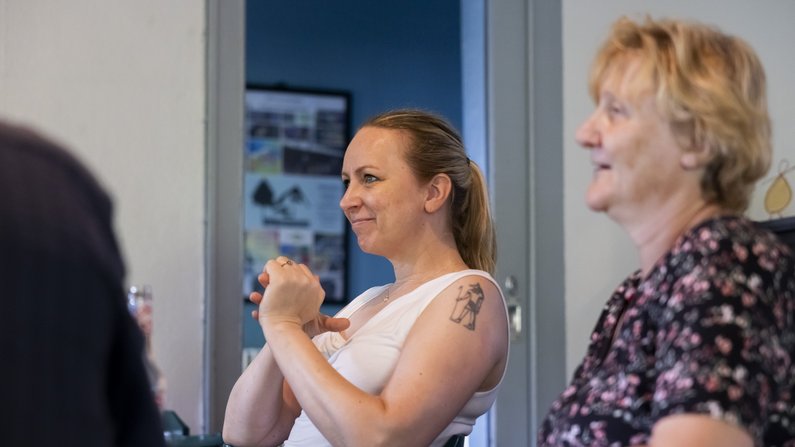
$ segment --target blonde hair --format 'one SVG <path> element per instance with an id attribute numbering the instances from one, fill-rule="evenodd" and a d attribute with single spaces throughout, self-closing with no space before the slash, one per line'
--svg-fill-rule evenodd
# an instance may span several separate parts
<path id="1" fill-rule="evenodd" d="M 652 89 L 660 111 L 670 122 L 672 130 L 685 149 L 700 148 L 709 150 L 711 158 L 701 182 L 702 194 L 706 200 L 733 212 L 743 212 L 748 206 L 755 182 L 767 173 L 771 160 L 771 126 L 767 108 L 765 73 L 758 56 L 745 41 L 703 24 L 671 20 L 654 20 L 648 18 L 641 24 L 624 17 L 617 21 L 598 53 L 591 68 L 589 87 L 592 98 L 598 102 L 600 88 L 616 62 L 628 58 L 639 58 L 641 63 L 640 76 L 633 85 Z"/>
<path id="2" fill-rule="evenodd" d="M 486 186 L 485 178 L 477 165 L 467 157 L 461 138 L 455 129 L 443 118 L 426 111 L 415 109 L 401 109 L 383 113 L 369 119 L 360 127 L 374 127 L 404 131 L 410 138 L 410 145 L 404 156 L 417 179 L 423 182 L 429 181 L 436 175 L 442 173 L 449 176 L 453 185 L 451 197 L 451 227 L 458 250 L 464 261 L 470 268 L 479 269 L 493 274 L 496 262 L 496 239 Z"/>

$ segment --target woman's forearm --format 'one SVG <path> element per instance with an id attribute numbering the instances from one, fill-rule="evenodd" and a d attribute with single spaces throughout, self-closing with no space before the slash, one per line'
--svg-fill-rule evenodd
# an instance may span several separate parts
<path id="1" fill-rule="evenodd" d="M 259 446 L 278 445 L 288 436 L 295 419 L 301 411 L 294 402 L 285 402 L 284 377 L 275 361 L 270 348 L 266 345 L 241 375 L 231 391 L 226 408 L 223 430 L 223 439 L 229 444 L 243 446 L 255 445 Z"/>
<path id="2" fill-rule="evenodd" d="M 707 415 L 699 414 L 684 413 L 667 416 L 661 419 L 654 424 L 651 437 L 648 443 L 648 447 L 666 447 L 670 446 L 685 447 L 753 447 L 754 443 L 749 433 L 740 427 L 721 420 L 715 419 Z"/>
<path id="3" fill-rule="evenodd" d="M 396 433 L 392 433 L 387 424 L 391 418 L 386 418 L 386 409 L 380 397 L 366 393 L 345 380 L 326 360 L 297 324 L 278 323 L 271 325 L 264 325 L 266 336 L 270 341 L 273 355 L 291 386 L 296 397 L 315 425 L 332 444 L 349 446 L 364 445 L 377 446 L 379 438 L 395 440 Z"/>

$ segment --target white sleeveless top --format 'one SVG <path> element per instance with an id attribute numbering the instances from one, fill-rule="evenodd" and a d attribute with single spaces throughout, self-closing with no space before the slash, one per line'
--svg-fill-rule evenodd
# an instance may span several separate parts
<path id="1" fill-rule="evenodd" d="M 366 392 L 375 395 L 379 394 L 394 371 L 406 338 L 415 321 L 433 299 L 454 282 L 464 276 L 475 275 L 484 277 L 499 287 L 489 273 L 479 270 L 464 270 L 443 275 L 423 284 L 399 299 L 389 303 L 356 331 L 347 341 L 339 333 L 329 332 L 316 336 L 313 341 L 335 369 L 351 383 Z M 441 446 L 453 435 L 471 433 L 475 420 L 490 408 L 496 398 L 499 383 L 492 390 L 475 393 L 453 420 L 433 442 L 432 447 Z M 331 446 L 310 420 L 303 410 L 296 420 L 285 447 L 308 447 Z M 337 317 L 349 317 L 372 299 L 384 292 L 389 285 L 369 288 L 338 313 Z M 500 289 L 500 295 L 505 305 L 504 298 Z"/>

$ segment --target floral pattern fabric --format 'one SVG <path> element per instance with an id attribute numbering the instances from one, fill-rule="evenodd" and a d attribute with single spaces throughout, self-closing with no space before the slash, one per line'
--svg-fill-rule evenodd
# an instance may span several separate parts
<path id="1" fill-rule="evenodd" d="M 661 258 L 645 278 L 636 271 L 617 288 L 607 303 L 592 334 L 590 345 L 570 384 L 553 404 L 539 431 L 538 446 L 624 446 L 648 443 L 654 423 L 667 415 L 683 413 L 704 414 L 742 427 L 750 433 L 757 446 L 795 447 L 795 273 L 791 251 L 770 233 L 739 217 L 723 217 L 704 222 L 682 236 L 671 251 Z"/>

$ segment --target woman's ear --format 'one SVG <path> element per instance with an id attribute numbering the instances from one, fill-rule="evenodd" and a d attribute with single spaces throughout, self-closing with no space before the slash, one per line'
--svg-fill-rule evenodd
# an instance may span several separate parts
<path id="1" fill-rule="evenodd" d="M 450 178 L 447 174 L 437 174 L 429 181 L 426 189 L 427 193 L 424 206 L 425 212 L 432 213 L 438 211 L 448 200 L 452 192 L 452 182 Z"/>
<path id="2" fill-rule="evenodd" d="M 690 148 L 681 154 L 680 159 L 680 164 L 683 169 L 688 170 L 695 170 L 704 168 L 709 164 L 713 157 L 713 153 L 707 144 L 702 144 Z"/>

